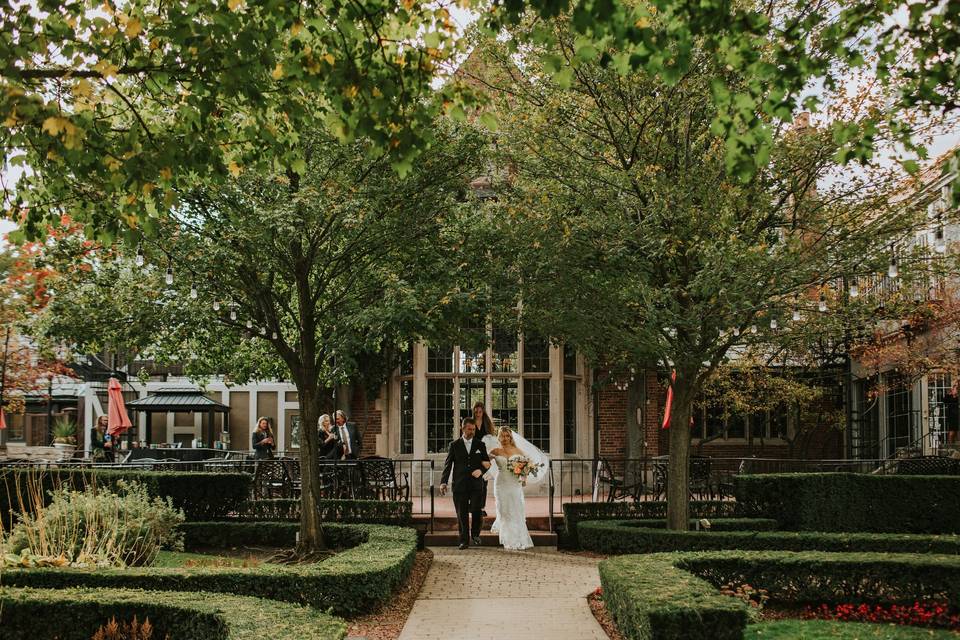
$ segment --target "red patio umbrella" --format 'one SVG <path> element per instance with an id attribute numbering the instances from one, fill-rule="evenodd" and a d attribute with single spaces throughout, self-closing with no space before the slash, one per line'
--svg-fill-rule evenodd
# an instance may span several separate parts
<path id="1" fill-rule="evenodd" d="M 132 424 L 127 414 L 123 398 L 121 385 L 117 379 L 111 377 L 108 384 L 108 424 L 107 433 L 112 436 L 118 436 L 132 426 Z"/>

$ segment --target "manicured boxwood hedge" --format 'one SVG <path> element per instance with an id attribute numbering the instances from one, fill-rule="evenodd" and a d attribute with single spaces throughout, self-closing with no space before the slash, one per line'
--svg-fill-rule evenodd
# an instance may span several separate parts
<path id="1" fill-rule="evenodd" d="M 713 585 L 675 566 L 679 556 L 664 554 L 642 556 L 625 556 L 604 560 L 599 566 L 604 603 L 616 621 L 621 633 L 630 640 L 743 640 L 743 631 L 749 618 L 747 605 L 738 599 L 722 595 Z"/>
<path id="2" fill-rule="evenodd" d="M 730 582 L 766 589 L 774 601 L 800 603 L 911 603 L 918 599 L 945 601 L 956 607 L 960 602 L 960 557 L 939 555 L 856 553 L 722 551 L 702 553 L 630 555 L 603 560 L 599 567 L 605 602 L 624 636 L 632 640 L 741 640 L 748 620 L 747 606 L 738 599 L 720 595 L 717 586 Z"/>
<path id="3" fill-rule="evenodd" d="M 953 535 L 893 534 L 764 531 L 748 530 L 750 519 L 732 520 L 741 530 L 733 529 L 722 520 L 712 521 L 712 530 L 679 532 L 665 530 L 663 521 L 637 521 L 633 520 L 581 522 L 578 526 L 581 548 L 605 554 L 651 553 L 675 551 L 741 550 L 773 550 L 845 552 L 858 551 L 902 553 L 931 553 L 960 555 L 960 536 Z M 757 520 L 769 524 L 770 520 Z"/>
<path id="4" fill-rule="evenodd" d="M 28 504 L 27 497 L 37 490 L 49 501 L 49 491 L 64 486 L 79 489 L 91 483 L 113 489 L 120 480 L 139 482 L 144 485 L 151 496 L 170 497 L 174 506 L 183 510 L 188 520 L 201 521 L 220 518 L 239 508 L 249 497 L 252 483 L 252 476 L 246 473 L 158 472 L 140 470 L 90 469 L 71 469 L 41 470 L 34 468 L 0 468 L 0 517 L 8 527 L 11 521 L 11 511 L 19 512 L 21 504 Z"/>
<path id="5" fill-rule="evenodd" d="M 934 554 L 845 553 L 765 551 L 721 551 L 681 554 L 675 565 L 717 586 L 733 581 L 766 589 L 772 600 L 802 603 L 850 603 L 911 604 L 917 601 L 932 600 L 946 602 L 955 607 L 960 606 L 960 557 Z"/>
<path id="6" fill-rule="evenodd" d="M 735 475 L 735 494 L 744 514 L 773 518 L 779 521 L 781 529 L 807 531 L 844 531 L 898 533 L 960 533 L 960 476 L 881 476 L 846 473 L 805 473 L 797 474 Z"/>
<path id="7" fill-rule="evenodd" d="M 167 591 L 202 591 L 248 595 L 309 605 L 341 615 L 351 615 L 369 611 L 389 599 L 392 593 L 410 575 L 416 552 L 416 533 L 412 529 L 377 525 L 326 524 L 324 528 L 330 546 L 351 547 L 320 563 L 293 565 L 264 564 L 257 567 L 191 568 L 153 568 L 80 570 L 76 569 L 14 569 L 3 572 L 3 585 L 45 588 L 85 587 L 138 588 Z M 295 523 L 239 523 L 196 523 L 184 529 L 192 546 L 221 546 L 225 544 L 255 544 L 290 545 L 297 530 Z"/>
<path id="8" fill-rule="evenodd" d="M 560 546 L 573 549 L 579 548 L 577 527 L 579 522 L 601 520 L 652 519 L 665 519 L 667 511 L 666 501 L 651 501 L 647 502 L 576 502 L 563 504 L 564 522 L 564 531 L 561 537 Z M 690 517 L 696 519 L 705 518 L 710 519 L 734 517 L 740 515 L 737 503 L 730 501 L 692 501 L 690 505 Z"/>
<path id="9" fill-rule="evenodd" d="M 343 621 L 311 608 L 248 597 L 220 595 L 201 597 L 193 593 L 164 592 L 110 589 L 17 589 L 0 587 L 0 627 L 4 640 L 89 640 L 100 626 L 114 616 L 120 621 L 129 621 L 136 615 L 141 622 L 147 617 L 154 628 L 153 638 L 221 640 L 258 640 L 265 637 L 319 640 L 338 640 L 345 637 L 347 628 Z"/>
<path id="10" fill-rule="evenodd" d="M 323 520 L 327 522 L 338 522 L 397 525 L 408 525 L 412 519 L 412 502 L 407 501 L 353 500 L 325 500 L 320 501 L 319 506 Z M 297 499 L 268 499 L 245 501 L 230 518 L 247 521 L 299 521 L 301 501 Z"/>

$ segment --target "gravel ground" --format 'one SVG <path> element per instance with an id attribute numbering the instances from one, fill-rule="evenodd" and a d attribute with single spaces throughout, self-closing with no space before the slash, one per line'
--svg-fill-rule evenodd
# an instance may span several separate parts
<path id="1" fill-rule="evenodd" d="M 378 611 L 356 618 L 348 620 L 348 640 L 395 640 L 400 634 L 423 584 L 433 559 L 433 552 L 428 550 L 418 552 L 409 578 L 392 600 Z"/>

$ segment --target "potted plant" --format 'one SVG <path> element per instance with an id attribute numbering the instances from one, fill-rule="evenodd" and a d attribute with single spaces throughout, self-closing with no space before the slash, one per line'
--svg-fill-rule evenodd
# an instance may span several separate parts
<path id="1" fill-rule="evenodd" d="M 62 451 L 71 450 L 75 449 L 76 443 L 76 426 L 73 421 L 68 418 L 57 418 L 52 425 L 53 446 Z"/>

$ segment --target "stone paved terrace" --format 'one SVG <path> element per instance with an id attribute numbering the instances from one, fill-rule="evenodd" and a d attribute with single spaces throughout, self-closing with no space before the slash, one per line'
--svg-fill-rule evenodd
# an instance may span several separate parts
<path id="1" fill-rule="evenodd" d="M 585 597 L 599 586 L 598 560 L 541 549 L 533 551 L 513 552 L 491 547 L 472 547 L 464 552 L 454 548 L 433 548 L 434 560 L 411 614 L 400 636 L 400 640 L 529 640 L 536 638 L 555 640 L 608 640 L 606 635 L 591 613 Z"/>

